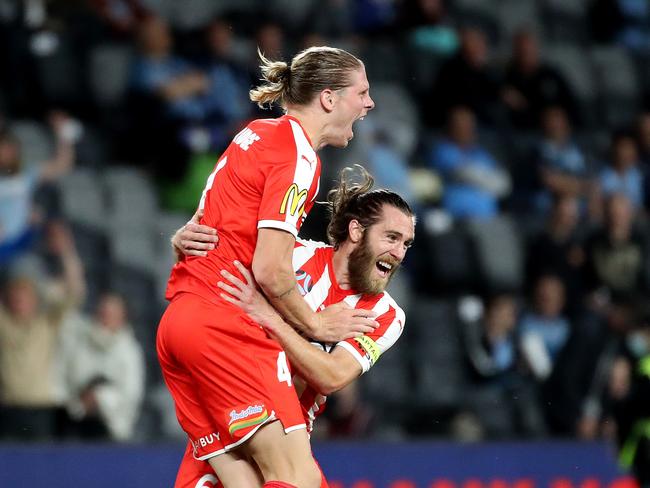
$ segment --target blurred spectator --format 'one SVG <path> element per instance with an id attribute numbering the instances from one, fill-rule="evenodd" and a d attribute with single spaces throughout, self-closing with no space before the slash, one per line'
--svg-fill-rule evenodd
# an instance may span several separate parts
<path id="1" fill-rule="evenodd" d="M 617 193 L 625 194 L 637 212 L 644 204 L 644 188 L 643 175 L 640 168 L 637 145 L 634 137 L 631 133 L 619 132 L 613 136 L 611 148 L 611 163 L 602 170 L 599 177 L 600 192 L 605 198 Z"/>
<path id="2" fill-rule="evenodd" d="M 133 66 L 131 84 L 136 91 L 158 97 L 164 102 L 166 111 L 173 117 L 186 120 L 200 118 L 203 113 L 197 96 L 203 94 L 208 90 L 208 81 L 203 73 L 195 69 L 186 60 L 173 54 L 173 37 L 166 22 L 162 19 L 157 17 L 150 17 L 141 23 L 138 34 L 139 40 L 140 53 Z"/>
<path id="3" fill-rule="evenodd" d="M 284 59 L 286 54 L 285 49 L 285 34 L 283 29 L 279 23 L 267 20 L 258 27 L 255 34 L 256 46 L 264 55 L 270 59 Z M 258 70 L 259 68 L 256 53 L 255 53 L 253 61 Z"/>
<path id="4" fill-rule="evenodd" d="M 407 33 L 409 44 L 414 47 L 442 55 L 450 55 L 456 51 L 459 44 L 458 35 L 450 24 L 447 14 L 444 0 L 413 0 L 400 3 L 399 26 Z"/>
<path id="5" fill-rule="evenodd" d="M 591 5 L 588 13 L 592 32 L 594 39 L 603 43 L 615 42 L 625 47 L 634 53 L 642 55 L 650 55 L 650 6 L 646 0 L 595 0 Z"/>
<path id="6" fill-rule="evenodd" d="M 117 294 L 106 293 L 100 297 L 93 320 L 84 322 L 74 333 L 75 337 L 68 344 L 73 346 L 67 351 L 64 369 L 67 389 L 70 396 L 67 403 L 67 409 L 72 420 L 72 435 L 87 439 L 110 438 L 114 440 L 124 441 L 132 439 L 135 423 L 139 415 L 141 403 L 144 396 L 145 377 L 143 353 L 127 320 L 126 306 L 123 298 Z"/>
<path id="7" fill-rule="evenodd" d="M 640 158 L 647 175 L 647 170 L 650 169 L 650 112 L 646 111 L 638 116 L 636 123 L 636 128 L 637 142 Z"/>
<path id="8" fill-rule="evenodd" d="M 484 32 L 477 28 L 465 28 L 460 31 L 460 50 L 456 55 L 443 64 L 433 85 L 425 109 L 424 119 L 430 124 L 437 126 L 442 125 L 451 108 L 460 105 L 467 106 L 478 118 L 481 123 L 493 123 L 498 120 L 498 84 L 495 73 L 488 62 L 489 50 L 487 40 Z"/>
<path id="9" fill-rule="evenodd" d="M 345 0 L 324 0 L 314 4 L 310 16 L 310 21 L 314 33 L 325 38 L 340 39 L 350 36 L 353 32 L 353 4 Z M 303 44 L 303 49 L 312 46 L 327 45 L 327 42 Z"/>
<path id="10" fill-rule="evenodd" d="M 488 439 L 501 439 L 519 436 L 534 436 L 543 433 L 544 427 L 534 391 L 530 382 L 526 382 L 519 368 L 519 352 L 515 335 L 515 328 L 517 320 L 517 307 L 514 295 L 504 293 L 494 295 L 487 300 L 483 320 L 463 322 L 465 347 L 472 379 L 471 387 L 467 394 L 467 409 L 477 417 Z"/>
<path id="11" fill-rule="evenodd" d="M 528 284 L 536 283 L 542 277 L 547 274 L 557 275 L 562 282 L 566 290 L 568 307 L 567 312 L 572 316 L 582 307 L 583 293 L 583 267 L 585 263 L 585 256 L 579 221 L 578 201 L 573 195 L 555 196 L 549 219 L 544 230 L 530 239 L 527 247 L 526 270 Z"/>
<path id="12" fill-rule="evenodd" d="M 21 156 L 19 142 L 9 131 L 0 132 L 0 263 L 7 263 L 22 253 L 30 250 L 35 238 L 38 228 L 44 217 L 34 205 L 34 197 L 45 185 L 54 181 L 68 171 L 73 166 L 75 159 L 75 150 L 74 143 L 79 137 L 79 125 L 62 112 L 53 112 L 50 118 L 50 124 L 54 132 L 56 140 L 55 151 L 50 160 L 31 166 L 25 166 Z"/>
<path id="13" fill-rule="evenodd" d="M 502 93 L 502 98 L 508 109 L 512 125 L 518 129 L 529 128 L 537 128 L 541 122 L 541 117 L 544 109 L 551 105 L 561 107 L 575 123 L 577 114 L 575 99 L 566 81 L 557 70 L 541 61 L 538 40 L 531 31 L 524 30 L 517 33 L 513 39 L 512 55 L 507 67 Z"/>
<path id="14" fill-rule="evenodd" d="M 591 181 L 588 175 L 588 170 L 584 155 L 582 151 L 573 140 L 571 124 L 564 109 L 557 107 L 550 107 L 544 110 L 542 120 L 543 135 L 538 145 L 536 158 L 537 172 L 532 172 L 532 177 L 537 179 L 537 191 L 531 196 L 534 200 L 533 208 L 537 213 L 546 214 L 550 208 L 554 195 L 570 195 L 580 198 L 580 205 L 585 206 L 585 197 L 591 187 Z"/>
<path id="15" fill-rule="evenodd" d="M 455 217 L 462 218 L 491 218 L 498 214 L 498 200 L 510 193 L 510 177 L 493 158 L 491 154 L 478 143 L 476 133 L 476 121 L 473 113 L 469 108 L 457 107 L 450 111 L 447 134 L 447 138 L 436 144 L 429 156 L 429 166 L 440 173 L 444 183 L 443 207 Z"/>
<path id="16" fill-rule="evenodd" d="M 203 69 L 208 78 L 209 88 L 203 100 L 206 113 L 204 119 L 203 125 L 207 127 L 210 133 L 210 149 L 220 151 L 225 147 L 239 127 L 251 113 L 251 104 L 248 97 L 248 75 L 244 67 L 239 65 L 233 53 L 233 35 L 231 26 L 221 19 L 215 19 L 208 27 L 206 35 L 206 43 L 208 47 L 208 57 L 203 65 Z"/>
<path id="17" fill-rule="evenodd" d="M 183 129 L 188 129 L 193 121 L 201 120 L 205 114 L 200 98 L 209 88 L 209 80 L 205 74 L 191 66 L 189 62 L 173 53 L 173 38 L 166 21 L 157 17 L 149 17 L 140 24 L 138 31 L 139 54 L 134 61 L 131 74 L 130 87 L 132 93 L 133 127 L 130 146 L 137 151 L 135 157 L 144 159 L 151 164 L 158 175 L 172 178 L 183 174 L 187 156 L 187 147 L 191 142 L 190 133 L 187 140 L 182 141 Z"/>
<path id="18" fill-rule="evenodd" d="M 72 238 L 67 229 L 59 224 L 51 224 L 49 228 L 49 243 L 51 251 L 59 259 L 62 272 L 60 278 L 49 283 L 42 274 L 35 276 L 16 266 L 3 289 L 3 302 L 0 308 L 0 437 L 18 439 L 35 439 L 50 438 L 56 434 L 59 427 L 58 410 L 62 405 L 64 399 L 58 375 L 60 359 L 59 345 L 61 325 L 80 304 L 85 294 L 85 285 L 82 265 L 77 254 Z"/>
<path id="19" fill-rule="evenodd" d="M 540 277 L 536 282 L 532 308 L 525 312 L 519 323 L 520 344 L 524 359 L 536 379 L 541 382 L 547 379 L 554 367 L 556 359 L 567 341 L 570 331 L 570 324 L 563 312 L 565 304 L 565 288 L 558 276 L 548 274 Z"/>
<path id="20" fill-rule="evenodd" d="M 646 487 L 650 482 L 650 439 L 647 428 L 650 423 L 650 414 L 646 408 L 650 403 L 650 324 L 648 320 L 646 304 L 646 312 L 637 317 L 642 321 L 627 335 L 625 346 L 611 367 L 605 402 L 608 409 L 604 422 L 614 421 L 615 434 L 620 450 L 619 460 L 622 466 L 632 469 L 641 485 Z"/>
<path id="21" fill-rule="evenodd" d="M 635 227 L 635 214 L 634 209 L 628 197 L 623 194 L 612 194 L 605 202 L 605 222 L 604 227 L 595 231 L 586 242 L 585 249 L 587 261 L 587 286 L 595 292 L 596 304 L 606 303 L 611 298 L 617 299 L 629 297 L 648 289 L 648 273 L 649 259 L 646 236 L 639 227 Z"/>
<path id="22" fill-rule="evenodd" d="M 120 36 L 130 34 L 135 31 L 139 23 L 150 13 L 142 4 L 141 0 L 89 0 L 89 3 L 99 16 L 111 29 L 116 35 Z"/>
<path id="23" fill-rule="evenodd" d="M 644 111 L 637 117 L 636 124 L 636 137 L 639 154 L 640 167 L 642 172 L 644 184 L 643 191 L 645 200 L 644 205 L 646 209 L 650 209 L 650 111 Z"/>

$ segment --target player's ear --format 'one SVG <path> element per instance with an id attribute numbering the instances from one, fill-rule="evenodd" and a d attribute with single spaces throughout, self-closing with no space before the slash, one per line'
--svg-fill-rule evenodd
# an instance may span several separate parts
<path id="1" fill-rule="evenodd" d="M 331 112 L 334 108 L 336 102 L 335 93 L 331 89 L 327 88 L 320 92 L 320 101 L 321 105 L 326 112 Z"/>
<path id="2" fill-rule="evenodd" d="M 355 218 L 349 222 L 348 229 L 348 233 L 350 241 L 354 243 L 358 243 L 363 237 L 364 228 Z"/>

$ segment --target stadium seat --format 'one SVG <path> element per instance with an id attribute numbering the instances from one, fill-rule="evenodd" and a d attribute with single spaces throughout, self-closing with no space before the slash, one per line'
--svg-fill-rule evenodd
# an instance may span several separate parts
<path id="1" fill-rule="evenodd" d="M 437 409 L 454 408 L 459 405 L 462 400 L 465 378 L 464 358 L 457 327 L 457 319 L 455 309 L 455 300 L 433 300 L 420 297 L 410 309 L 407 324 L 412 352 L 410 356 L 415 375 L 415 392 L 417 405 L 421 408 L 433 410 Z"/>
<path id="2" fill-rule="evenodd" d="M 360 56 L 363 60 L 366 68 L 368 80 L 373 80 L 373 85 L 371 95 L 374 96 L 375 85 L 380 82 L 402 82 L 406 72 L 405 60 L 396 42 L 390 39 L 382 39 L 367 44 L 362 50 Z"/>
<path id="3" fill-rule="evenodd" d="M 521 240 L 516 227 L 510 218 L 503 216 L 499 216 L 490 220 L 475 220 L 468 222 L 468 229 L 475 245 L 478 264 L 483 281 L 483 286 L 490 290 L 515 290 L 523 285 L 523 250 Z"/>
<path id="4" fill-rule="evenodd" d="M 157 194 L 150 180 L 145 174 L 138 170 L 126 167 L 112 167 L 105 170 L 104 181 L 106 185 L 110 216 L 110 227 L 119 229 L 124 228 L 151 229 L 158 210 Z"/>
<path id="5" fill-rule="evenodd" d="M 377 107 L 368 115 L 375 128 L 386 132 L 393 148 L 397 149 L 403 157 L 408 157 L 413 153 L 418 142 L 418 110 L 411 96 L 401 84 L 384 82 L 373 83 L 371 93 Z"/>
<path id="6" fill-rule="evenodd" d="M 113 262 L 121 265 L 128 266 L 140 271 L 153 274 L 159 265 L 155 242 L 151 229 L 132 227 L 121 228 L 112 226 L 109 235 L 109 241 L 110 257 Z"/>
<path id="7" fill-rule="evenodd" d="M 53 52 L 35 57 L 38 75 L 41 81 L 44 94 L 50 105 L 54 107 L 83 106 L 84 102 L 84 93 L 82 81 L 84 77 L 79 63 L 75 56 L 75 48 L 71 45 L 72 41 L 61 36 L 56 36 L 56 43 Z"/>
<path id="8" fill-rule="evenodd" d="M 622 47 L 610 46 L 593 46 L 590 51 L 589 55 L 594 67 L 596 83 L 599 88 L 599 98 L 603 120 L 609 127 L 614 128 L 630 123 L 637 112 L 640 96 L 637 75 L 634 64 L 626 50 Z"/>
<path id="9" fill-rule="evenodd" d="M 91 89 L 95 100 L 99 105 L 107 107 L 121 103 L 126 92 L 132 53 L 130 48 L 121 44 L 103 44 L 95 47 L 90 54 L 90 62 L 89 73 Z"/>
<path id="10" fill-rule="evenodd" d="M 509 46 L 514 33 L 521 28 L 525 28 L 537 33 L 541 33 L 539 21 L 539 14 L 536 0 L 502 0 L 497 3 L 496 15 L 500 37 L 500 44 Z"/>
<path id="11" fill-rule="evenodd" d="M 421 272 L 416 274 L 417 289 L 422 293 L 453 295 L 458 292 L 474 289 L 478 283 L 475 251 L 470 237 L 461 225 L 444 230 L 427 229 L 424 224 L 416 233 L 418 237 L 415 242 L 412 259 L 420 264 Z"/>
<path id="12" fill-rule="evenodd" d="M 555 44 L 544 47 L 544 56 L 549 63 L 559 70 L 567 80 L 576 95 L 578 99 L 581 117 L 585 124 L 589 126 L 593 126 L 597 125 L 597 111 L 593 109 L 597 94 L 597 88 L 594 79 L 594 72 L 589 58 L 581 47 L 576 45 L 562 44 Z"/>
<path id="13" fill-rule="evenodd" d="M 23 164 L 28 166 L 39 164 L 49 159 L 52 156 L 53 142 L 45 126 L 39 123 L 25 119 L 12 122 L 10 125 L 11 132 L 15 135 L 19 142 Z"/>
<path id="14" fill-rule="evenodd" d="M 583 0 L 543 0 L 541 4 L 542 16 L 544 23 L 544 31 L 547 39 L 553 42 L 561 42 L 582 43 L 586 41 L 588 37 L 588 33 L 586 27 L 586 13 L 587 3 Z"/>
<path id="15" fill-rule="evenodd" d="M 72 222 L 99 231 L 105 230 L 106 218 L 106 203 L 103 183 L 99 173 L 91 169 L 78 167 L 59 181 L 63 214 Z"/>

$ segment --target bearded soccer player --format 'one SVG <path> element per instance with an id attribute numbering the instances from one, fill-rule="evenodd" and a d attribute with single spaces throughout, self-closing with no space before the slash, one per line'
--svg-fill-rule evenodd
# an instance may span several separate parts
<path id="1" fill-rule="evenodd" d="M 264 331 L 250 326 L 251 321 L 242 310 L 222 298 L 217 283 L 222 269 L 235 271 L 233 259 L 251 267 L 254 277 L 272 304 L 292 325 L 320 340 L 344 339 L 372 331 L 377 325 L 369 311 L 335 308 L 315 314 L 298 294 L 291 261 L 295 238 L 318 193 L 320 166 L 317 151 L 326 145 L 345 147 L 353 135 L 353 124 L 374 107 L 363 63 L 351 54 L 338 48 L 314 47 L 298 53 L 290 63 L 268 60 L 261 55 L 263 83 L 250 92 L 251 100 L 262 106 L 279 103 L 286 112 L 281 118 L 252 120 L 231 142 L 208 179 L 199 207 L 205 211 L 201 222 L 219 230 L 221 243 L 204 258 L 186 257 L 173 267 L 167 290 L 169 304 L 159 324 L 156 345 L 163 376 L 173 398 L 179 423 L 191 439 L 196 459 L 207 460 L 226 486 L 243 487 L 248 481 L 229 475 L 240 461 L 253 457 L 262 474 L 266 488 L 294 486 L 318 488 L 322 477 L 314 461 L 294 385 L 278 380 L 279 373 L 287 369 L 284 351 Z M 240 412 L 239 422 L 231 424 L 231 411 Z"/>
<path id="2" fill-rule="evenodd" d="M 311 431 L 314 419 L 321 411 L 327 395 L 339 390 L 370 369 L 379 358 L 401 335 L 405 321 L 405 314 L 384 289 L 401 263 L 414 238 L 415 217 L 408 204 L 395 193 L 385 190 L 371 190 L 373 180 L 364 171 L 365 181 L 359 185 L 349 185 L 343 173 L 338 187 L 330 192 L 329 201 L 332 214 L 328 229 L 329 246 L 319 242 L 298 240 L 294 249 L 293 264 L 300 292 L 312 310 L 317 311 L 331 305 L 344 303 L 355 308 L 375 311 L 380 325 L 374 332 L 333 344 L 312 342 L 316 347 L 307 347 L 307 341 L 286 323 L 255 287 L 253 277 L 241 264 L 235 263 L 243 280 L 226 271 L 221 274 L 229 281 L 219 283 L 224 298 L 240 307 L 261 327 L 281 344 L 293 369 L 279 372 L 278 378 L 295 385 L 301 403 L 305 421 Z M 188 488 L 219 486 L 206 463 L 194 460 L 189 445 L 176 481 L 176 487 Z M 253 462 L 242 462 L 238 469 L 250 472 L 249 479 L 258 471 Z M 231 425 L 237 425 L 245 412 L 231 411 Z M 174 238 L 180 248 L 183 234 L 180 230 Z"/>

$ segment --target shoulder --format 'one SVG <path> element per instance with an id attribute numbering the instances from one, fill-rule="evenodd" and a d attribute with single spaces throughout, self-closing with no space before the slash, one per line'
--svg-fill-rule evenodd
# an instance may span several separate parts
<path id="1" fill-rule="evenodd" d="M 389 293 L 385 291 L 383 293 L 376 295 L 362 295 L 356 307 L 371 310 L 377 313 L 377 321 L 385 323 L 390 323 L 399 322 L 401 327 L 403 327 L 405 322 L 405 312 L 397 303 Z"/>
<path id="2" fill-rule="evenodd" d="M 328 257 L 333 251 L 333 247 L 321 241 L 306 240 L 298 238 L 295 245 L 293 255 L 293 265 L 295 270 L 298 270 L 308 262 L 315 263 L 314 257 L 319 262 L 325 263 Z"/>
<path id="3" fill-rule="evenodd" d="M 299 238 L 297 238 L 295 247 L 296 249 L 301 248 L 307 248 L 315 251 L 321 249 L 332 248 L 332 246 L 324 242 L 320 241 L 310 240 Z"/>

